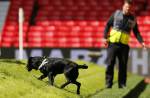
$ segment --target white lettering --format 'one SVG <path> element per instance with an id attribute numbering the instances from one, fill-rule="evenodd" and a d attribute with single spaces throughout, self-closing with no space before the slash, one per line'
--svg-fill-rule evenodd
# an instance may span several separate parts
<path id="1" fill-rule="evenodd" d="M 107 51 L 105 50 L 101 50 L 100 54 L 101 52 L 101 55 L 98 60 L 97 63 L 97 64 L 102 65 L 106 65 L 105 62 L 107 55 Z"/>
<path id="2" fill-rule="evenodd" d="M 43 54 L 42 50 L 40 49 L 34 49 L 31 51 L 31 55 L 29 55 L 33 57 L 36 56 L 42 56 Z"/>
<path id="3" fill-rule="evenodd" d="M 138 50 L 133 50 L 132 53 L 132 62 L 131 66 L 132 64 L 132 69 L 133 73 L 138 73 L 138 67 L 141 66 L 142 70 L 142 74 L 144 75 L 148 74 L 148 52 L 146 51 L 141 51 L 141 57 L 139 57 L 139 53 Z"/>
<path id="4" fill-rule="evenodd" d="M 19 57 L 19 50 L 17 48 L 15 51 L 15 57 L 18 61 Z M 27 59 L 27 53 L 24 49 L 23 52 L 23 59 Z"/>
<path id="5" fill-rule="evenodd" d="M 50 54 L 49 57 L 54 57 L 63 58 L 63 56 L 61 50 L 57 49 L 52 49 Z"/>
<path id="6" fill-rule="evenodd" d="M 73 49 L 70 54 L 70 58 L 73 60 L 81 59 L 86 61 L 90 61 L 91 59 L 88 55 L 89 51 L 87 50 L 77 50 Z"/>

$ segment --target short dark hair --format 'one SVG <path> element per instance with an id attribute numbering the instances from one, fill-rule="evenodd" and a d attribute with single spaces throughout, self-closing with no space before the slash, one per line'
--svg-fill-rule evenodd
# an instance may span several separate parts
<path id="1" fill-rule="evenodd" d="M 124 0 L 124 3 L 132 4 L 132 0 Z"/>

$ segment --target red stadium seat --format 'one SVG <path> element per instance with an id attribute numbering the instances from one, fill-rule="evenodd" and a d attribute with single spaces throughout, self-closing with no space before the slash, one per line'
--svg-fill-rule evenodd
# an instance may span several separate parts
<path id="1" fill-rule="evenodd" d="M 4 28 L 3 27 L 2 41 L 1 45 L 4 46 L 8 47 L 12 47 L 13 46 L 18 47 L 18 10 L 20 6 L 24 8 L 25 14 L 25 22 L 23 27 L 24 33 L 24 43 L 25 47 L 80 47 L 90 48 L 93 47 L 103 47 L 103 44 L 101 40 L 103 37 L 103 33 L 106 22 L 110 16 L 114 11 L 122 6 L 123 2 L 123 1 L 112 0 L 114 1 L 108 0 L 103 1 L 97 0 L 44 0 L 37 0 L 38 6 L 37 14 L 36 15 L 33 20 L 35 23 L 34 25 L 30 24 L 30 22 L 33 12 L 35 0 L 11 0 L 11 4 L 9 9 Z M 150 25 L 150 15 L 149 11 L 150 7 L 148 5 L 146 9 L 147 10 L 143 10 L 138 13 L 138 15 L 137 20 L 139 25 L 139 29 L 141 33 L 148 45 L 150 44 L 150 39 L 149 41 L 150 33 L 149 27 Z M 140 45 L 133 34 L 131 34 L 132 39 L 130 43 L 131 47 L 140 47 Z M 134 3 L 141 4 L 138 2 L 143 2 L 142 0 L 138 0 Z M 11 39 L 13 36 L 16 40 Z M 149 0 L 147 4 L 150 4 Z"/>

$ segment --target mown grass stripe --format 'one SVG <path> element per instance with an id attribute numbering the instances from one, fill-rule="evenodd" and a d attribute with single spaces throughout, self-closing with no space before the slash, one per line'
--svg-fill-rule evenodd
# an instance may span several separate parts
<path id="1" fill-rule="evenodd" d="M 131 91 L 129 90 L 131 90 L 144 78 L 134 75 L 132 75 L 128 78 L 127 87 L 123 89 L 119 89 L 118 87 L 118 83 L 116 83 L 114 84 L 112 89 L 106 89 L 101 92 L 100 92 L 96 95 L 95 95 L 90 98 L 108 98 L 108 96 L 111 96 L 109 98 L 121 98 L 126 95 Z"/>

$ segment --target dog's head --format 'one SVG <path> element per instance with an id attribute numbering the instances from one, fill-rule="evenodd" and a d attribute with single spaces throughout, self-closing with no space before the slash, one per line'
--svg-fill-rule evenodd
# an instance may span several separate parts
<path id="1" fill-rule="evenodd" d="M 31 71 L 33 69 L 38 70 L 38 68 L 40 65 L 43 59 L 43 57 L 29 57 L 28 62 L 26 67 L 28 71 Z"/>

